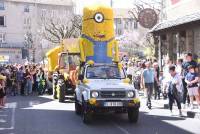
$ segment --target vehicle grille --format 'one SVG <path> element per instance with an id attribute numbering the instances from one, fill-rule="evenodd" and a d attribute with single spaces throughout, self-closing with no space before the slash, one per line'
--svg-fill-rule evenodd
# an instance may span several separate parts
<path id="1" fill-rule="evenodd" d="M 124 91 L 101 91 L 100 94 L 101 98 L 125 98 L 126 96 L 126 92 Z"/>

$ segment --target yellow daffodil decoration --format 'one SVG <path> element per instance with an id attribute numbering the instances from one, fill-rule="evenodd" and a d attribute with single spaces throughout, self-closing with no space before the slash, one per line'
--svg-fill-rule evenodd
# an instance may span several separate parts
<path id="1" fill-rule="evenodd" d="M 82 34 L 80 40 L 79 39 L 81 54 L 81 60 L 82 62 L 86 62 L 91 60 L 95 62 L 96 63 L 112 63 L 112 61 L 117 62 L 119 61 L 118 57 L 118 45 L 116 40 L 115 39 L 113 12 L 112 8 L 104 6 L 92 6 L 90 7 L 85 7 L 83 10 L 82 30 Z"/>

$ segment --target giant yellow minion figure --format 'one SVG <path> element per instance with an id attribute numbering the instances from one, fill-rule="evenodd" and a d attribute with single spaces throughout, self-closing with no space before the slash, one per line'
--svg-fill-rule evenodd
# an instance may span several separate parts
<path id="1" fill-rule="evenodd" d="M 82 34 L 80 40 L 81 60 L 82 62 L 86 62 L 91 60 L 95 62 L 96 63 L 107 63 L 118 62 L 118 45 L 116 39 L 115 41 L 114 26 L 113 12 L 112 8 L 103 6 L 94 6 L 90 7 L 85 7 L 83 11 Z"/>

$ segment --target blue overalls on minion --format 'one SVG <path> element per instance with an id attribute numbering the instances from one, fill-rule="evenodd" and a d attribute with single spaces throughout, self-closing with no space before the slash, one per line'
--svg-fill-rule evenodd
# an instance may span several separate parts
<path id="1" fill-rule="evenodd" d="M 93 43 L 94 53 L 94 55 L 92 56 L 88 56 L 86 57 L 86 61 L 92 60 L 93 61 L 96 63 L 112 63 L 112 57 L 107 56 L 107 46 L 109 42 L 113 40 L 113 38 L 109 39 L 111 40 L 105 41 L 96 41 L 90 37 L 86 36 L 87 35 L 82 35 L 82 38 L 86 38 L 88 40 Z"/>

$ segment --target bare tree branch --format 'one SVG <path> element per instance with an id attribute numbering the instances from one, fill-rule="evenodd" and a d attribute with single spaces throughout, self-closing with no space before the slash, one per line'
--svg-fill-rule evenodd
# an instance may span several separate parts
<path id="1" fill-rule="evenodd" d="M 50 19 L 43 23 L 44 31 L 42 31 L 42 36 L 43 34 L 44 38 L 53 43 L 59 43 L 64 39 L 74 37 L 78 37 L 80 35 L 81 31 L 81 16 L 72 16 L 72 19 L 68 18 L 65 20 L 57 19 L 59 20 L 53 20 L 53 18 Z"/>

